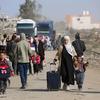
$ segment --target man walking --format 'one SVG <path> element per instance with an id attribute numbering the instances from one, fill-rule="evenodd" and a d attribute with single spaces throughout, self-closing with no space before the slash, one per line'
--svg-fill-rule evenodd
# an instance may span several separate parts
<path id="1" fill-rule="evenodd" d="M 31 49 L 29 44 L 28 41 L 27 41 L 24 33 L 21 33 L 20 36 L 20 42 L 18 42 L 17 47 L 17 55 L 18 67 L 20 74 L 21 83 L 22 85 L 20 89 L 25 89 L 27 82 L 27 72 L 29 65 L 29 58 L 31 54 Z"/>
<path id="2" fill-rule="evenodd" d="M 84 41 L 83 42 L 80 38 L 80 34 L 77 32 L 75 36 L 75 39 L 72 43 L 72 44 L 74 47 L 78 57 L 79 55 L 80 57 L 84 55 L 83 54 L 86 49 L 86 47 Z"/>

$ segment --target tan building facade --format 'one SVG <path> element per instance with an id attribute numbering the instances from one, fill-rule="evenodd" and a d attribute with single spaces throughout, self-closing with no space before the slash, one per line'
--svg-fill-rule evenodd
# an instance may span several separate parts
<path id="1" fill-rule="evenodd" d="M 100 23 L 92 23 L 92 19 L 91 16 L 88 11 L 87 12 L 83 12 L 83 14 L 81 15 L 76 16 L 68 15 L 66 17 L 67 28 L 70 29 L 75 29 L 79 30 L 84 29 L 94 29 L 92 28 L 99 29 L 100 27 Z"/>

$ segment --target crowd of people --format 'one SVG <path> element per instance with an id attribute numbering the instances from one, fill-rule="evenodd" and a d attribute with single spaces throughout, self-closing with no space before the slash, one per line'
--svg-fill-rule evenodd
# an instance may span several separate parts
<path id="1" fill-rule="evenodd" d="M 13 73 L 17 75 L 20 75 L 21 85 L 20 89 L 25 89 L 27 85 L 27 73 L 29 69 L 29 74 L 33 74 L 34 71 L 34 75 L 38 75 L 39 72 L 42 72 L 43 68 L 43 62 L 45 58 L 45 45 L 43 41 L 39 40 L 38 36 L 35 36 L 30 38 L 26 38 L 25 34 L 23 33 L 20 34 L 20 37 L 19 37 L 14 33 L 11 38 L 10 40 L 5 33 L 3 36 L 3 40 L 0 41 L 0 72 L 2 68 L 2 67 L 7 66 L 10 68 L 10 73 L 7 74 L 13 75 Z M 55 58 L 51 58 L 54 59 L 54 62 L 59 61 L 59 68 L 58 66 L 59 72 L 63 83 L 63 89 L 65 90 L 67 89 L 68 91 L 70 87 L 68 86 L 73 85 L 74 85 L 76 79 L 78 85 L 78 89 L 81 90 L 82 88 L 84 77 L 84 73 L 88 64 L 87 62 L 84 62 L 84 52 L 86 49 L 84 42 L 81 39 L 80 41 L 80 36 L 78 32 L 75 36 L 75 41 L 72 42 L 72 44 L 69 36 L 64 36 L 59 43 L 58 51 L 56 54 Z M 9 75 L 7 76 L 1 77 L 2 72 L 0 75 L 0 92 L 5 92 L 5 91 L 7 87 L 7 80 L 10 76 Z M 2 84 L 5 84 L 4 88 L 2 88 Z M 11 63 L 9 66 L 8 62 L 12 62 Z M 33 69 L 33 71 L 31 70 Z M 33 65 L 33 68 L 32 67 Z"/>
<path id="2" fill-rule="evenodd" d="M 33 74 L 32 68 L 32 64 L 33 64 L 34 74 L 36 73 L 37 74 L 43 70 L 43 61 L 45 57 L 45 51 L 44 47 L 43 42 L 39 40 L 37 36 L 33 37 L 33 41 L 30 40 L 26 38 L 25 34 L 21 32 L 20 37 L 16 37 L 18 36 L 15 34 L 13 34 L 11 40 L 7 41 L 7 35 L 6 38 L 4 36 L 5 43 L 4 45 L 3 43 L 4 41 L 2 40 L 1 39 L 0 50 L 0 55 L 4 54 L 6 55 L 4 59 L 4 63 L 7 57 L 8 58 L 10 62 L 11 60 L 13 71 L 11 68 L 11 72 L 12 70 L 16 75 L 20 75 L 21 82 L 22 86 L 21 85 L 20 89 L 25 89 L 27 85 L 27 73 L 29 69 L 29 74 Z M 6 76 L 2 77 L 0 76 L 0 88 L 1 92 L 3 90 L 2 88 L 2 84 L 1 80 L 6 79 L 5 83 L 6 85 L 9 74 L 6 78 Z M 11 67 L 7 64 L 5 62 L 2 66 L 1 64 L 0 67 L 7 66 Z M 2 60 L 2 56 L 0 60 L 0 64 Z M 33 49 L 34 47 L 34 51 Z M 3 73 L 0 74 L 1 75 Z M 5 91 L 5 88 L 4 89 Z"/>

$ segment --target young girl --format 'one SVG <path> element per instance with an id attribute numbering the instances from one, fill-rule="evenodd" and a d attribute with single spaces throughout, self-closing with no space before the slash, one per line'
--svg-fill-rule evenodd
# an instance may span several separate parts
<path id="1" fill-rule="evenodd" d="M 33 65 L 34 70 L 34 74 L 37 74 L 38 75 L 39 70 L 40 72 L 40 66 L 39 68 L 40 64 L 40 57 L 41 56 L 37 55 L 36 51 L 32 57 L 31 56 Z"/>
<path id="2" fill-rule="evenodd" d="M 84 62 L 82 57 L 75 57 L 74 60 L 75 74 L 76 80 L 78 87 L 79 90 L 81 90 L 83 85 L 84 79 L 85 74 L 84 76 L 85 73 L 84 72 L 86 71 L 86 67 L 88 64 L 88 62 L 84 63 L 86 62 Z"/>
<path id="3" fill-rule="evenodd" d="M 12 75 L 10 74 L 13 73 L 12 67 L 10 63 L 6 58 L 7 58 L 6 54 L 3 50 L 1 53 L 0 51 L 0 94 L 4 94 L 6 90 L 7 86 L 7 82 L 8 78 Z"/>

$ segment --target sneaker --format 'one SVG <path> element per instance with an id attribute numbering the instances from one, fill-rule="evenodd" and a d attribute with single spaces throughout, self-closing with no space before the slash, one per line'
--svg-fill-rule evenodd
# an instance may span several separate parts
<path id="1" fill-rule="evenodd" d="M 82 89 L 82 85 L 78 85 L 78 90 L 81 91 Z"/>
<path id="2" fill-rule="evenodd" d="M 4 90 L 2 90 L 2 94 L 5 94 L 6 91 Z"/>
<path id="3" fill-rule="evenodd" d="M 3 94 L 4 95 L 6 91 L 4 89 L 0 89 L 0 95 Z"/>
<path id="4" fill-rule="evenodd" d="M 20 87 L 20 89 L 25 89 L 25 86 L 21 86 L 23 87 Z"/>
<path id="5" fill-rule="evenodd" d="M 68 92 L 70 90 L 70 86 L 68 84 L 67 88 Z"/>

